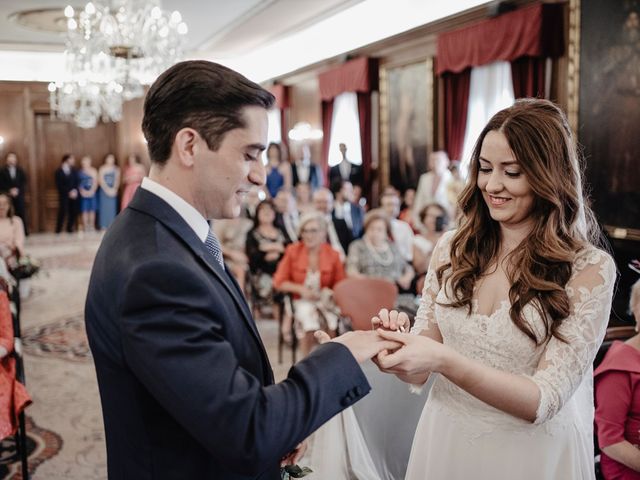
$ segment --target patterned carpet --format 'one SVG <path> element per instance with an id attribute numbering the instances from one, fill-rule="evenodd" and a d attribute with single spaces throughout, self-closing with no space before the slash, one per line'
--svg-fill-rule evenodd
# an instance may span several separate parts
<path id="1" fill-rule="evenodd" d="M 29 465 L 32 480 L 103 480 L 107 479 L 104 434 L 97 383 L 84 328 L 83 311 L 91 265 L 102 236 L 96 233 L 81 237 L 74 235 L 31 235 L 27 241 L 27 252 L 42 262 L 42 271 L 30 281 L 31 295 L 23 301 L 21 322 L 22 327 L 27 388 L 33 399 L 33 404 L 27 408 Z M 289 363 L 277 364 L 276 350 L 277 328 L 276 321 L 258 321 L 258 326 L 273 364 L 276 379 L 283 379 L 290 367 Z M 22 480 L 13 439 L 8 439 L 0 445 L 0 479 Z"/>

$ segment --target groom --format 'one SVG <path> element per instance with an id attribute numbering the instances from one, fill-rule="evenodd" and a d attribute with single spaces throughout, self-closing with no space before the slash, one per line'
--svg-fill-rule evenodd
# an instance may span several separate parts
<path id="1" fill-rule="evenodd" d="M 143 129 L 152 161 L 151 171 L 127 208 L 116 219 L 102 241 L 93 267 L 86 304 L 86 326 L 98 378 L 105 424 L 109 480 L 258 479 L 278 480 L 280 463 L 294 462 L 302 452 L 298 445 L 320 425 L 367 394 L 371 389 L 358 364 L 396 343 L 381 341 L 374 332 L 356 332 L 322 345 L 307 358 L 295 365 L 284 382 L 275 384 L 263 344 L 239 287 L 224 265 L 218 240 L 211 234 L 207 220 L 238 216 L 245 192 L 264 183 L 265 173 L 261 158 L 267 139 L 267 112 L 274 100 L 271 94 L 239 74 L 220 65 L 203 61 L 190 61 L 177 64 L 162 74 L 151 87 L 144 102 Z"/>

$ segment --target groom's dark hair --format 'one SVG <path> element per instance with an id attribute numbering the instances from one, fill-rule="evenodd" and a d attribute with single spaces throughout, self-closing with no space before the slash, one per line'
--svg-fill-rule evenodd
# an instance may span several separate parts
<path id="1" fill-rule="evenodd" d="M 149 89 L 144 102 L 144 113 L 142 128 L 146 140 L 151 161 L 163 165 L 169 157 L 176 134 L 183 128 L 190 127 L 200 134 L 211 150 L 217 151 L 227 131 L 246 126 L 241 110 L 247 106 L 258 106 L 267 109 L 271 108 L 275 99 L 271 93 L 237 72 L 221 65 L 207 61 L 185 61 L 177 64 L 162 73 Z"/>

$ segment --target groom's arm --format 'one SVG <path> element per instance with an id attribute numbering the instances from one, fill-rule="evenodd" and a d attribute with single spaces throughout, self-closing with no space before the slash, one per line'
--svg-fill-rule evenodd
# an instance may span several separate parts
<path id="1" fill-rule="evenodd" d="M 151 261 L 137 268 L 130 280 L 121 315 L 124 354 L 128 365 L 139 380 L 161 405 L 223 465 L 231 470 L 248 475 L 256 475 L 275 464 L 301 441 L 334 415 L 353 404 L 369 392 L 371 388 L 349 348 L 334 341 L 321 346 L 304 360 L 292 367 L 286 380 L 276 385 L 264 387 L 260 380 L 239 366 L 234 349 L 225 337 L 225 330 L 232 322 L 241 321 L 225 292 L 212 291 L 203 278 L 171 259 Z M 171 277 L 180 281 L 169 281 L 165 272 L 171 272 Z M 360 332 L 370 336 L 374 332 Z"/>

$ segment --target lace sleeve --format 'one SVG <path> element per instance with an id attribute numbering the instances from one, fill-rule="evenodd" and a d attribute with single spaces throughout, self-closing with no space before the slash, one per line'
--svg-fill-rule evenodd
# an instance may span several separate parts
<path id="1" fill-rule="evenodd" d="M 558 413 L 563 406 L 571 397 L 589 371 L 599 347 L 604 337 L 609 318 L 616 273 L 615 264 L 610 256 L 599 250 L 593 249 L 578 258 L 574 265 L 573 275 L 566 288 L 572 307 L 570 316 L 565 319 L 557 331 L 566 339 L 566 343 L 552 337 L 546 347 L 536 371 L 531 378 L 540 389 L 540 399 L 534 423 L 539 424 L 548 420 Z"/>
<path id="2" fill-rule="evenodd" d="M 436 271 L 440 266 L 448 262 L 450 253 L 449 252 L 450 241 L 453 236 L 454 232 L 452 231 L 444 234 L 437 243 L 432 254 L 427 274 L 426 275 L 419 307 L 415 319 L 415 323 L 411 330 L 411 334 L 420 334 L 423 330 L 427 330 L 433 325 L 437 325 L 434 309 L 435 304 L 435 300 L 440 288 L 437 280 Z"/>

